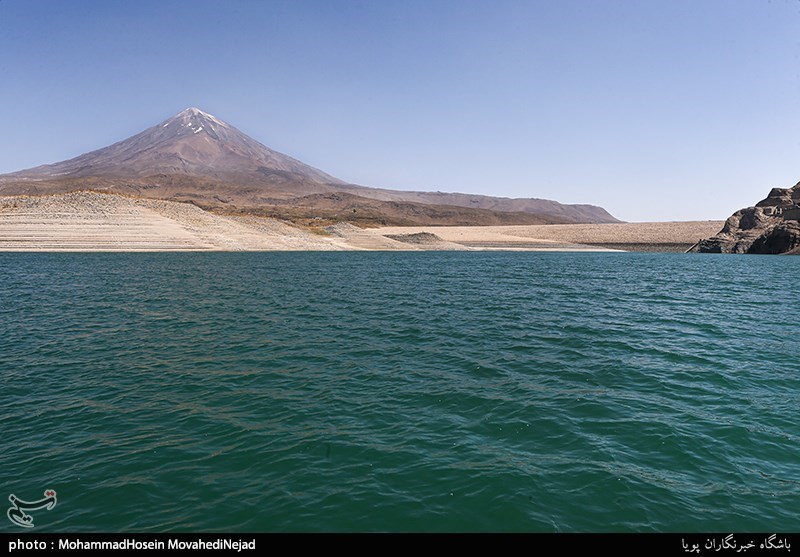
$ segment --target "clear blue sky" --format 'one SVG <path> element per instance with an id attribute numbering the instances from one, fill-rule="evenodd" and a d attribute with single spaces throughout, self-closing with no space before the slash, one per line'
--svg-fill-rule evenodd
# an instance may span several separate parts
<path id="1" fill-rule="evenodd" d="M 350 182 L 387 188 L 470 192 L 513 197 L 546 197 L 564 202 L 599 204 L 624 220 L 681 220 L 721 218 L 764 197 L 771 187 L 792 185 L 800 179 L 800 8 L 798 0 L 736 0 L 360 1 L 0 0 L 0 173 L 66 159 L 122 139 L 193 105 L 208 111 L 268 145 Z"/>

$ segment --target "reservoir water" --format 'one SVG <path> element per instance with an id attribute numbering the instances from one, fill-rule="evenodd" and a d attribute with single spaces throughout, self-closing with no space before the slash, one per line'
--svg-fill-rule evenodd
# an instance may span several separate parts
<path id="1" fill-rule="evenodd" d="M 800 321 L 800 257 L 585 253 L 272 253 L 0 254 L 0 498 L 39 499 L 46 488 L 58 491 L 58 504 L 51 510 L 32 511 L 37 531 L 593 531 L 797 531 L 800 527 Z M 0 532 L 22 531 L 3 516 Z"/>

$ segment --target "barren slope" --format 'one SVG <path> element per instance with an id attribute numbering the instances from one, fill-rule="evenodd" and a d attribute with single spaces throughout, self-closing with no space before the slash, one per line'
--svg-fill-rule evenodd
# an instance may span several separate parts
<path id="1" fill-rule="evenodd" d="M 75 192 L 66 194 L 38 197 L 25 196 L 0 198 L 0 251 L 150 251 L 195 250 L 326 250 L 346 249 L 344 245 L 270 219 L 253 219 L 249 221 L 218 216 L 191 205 L 158 200 L 140 199 L 90 192 Z"/>

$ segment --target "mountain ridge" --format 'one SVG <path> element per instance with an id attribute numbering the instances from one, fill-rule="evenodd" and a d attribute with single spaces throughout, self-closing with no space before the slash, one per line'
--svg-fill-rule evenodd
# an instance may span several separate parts
<path id="1" fill-rule="evenodd" d="M 443 224 L 515 224 L 620 222 L 602 208 L 591 205 L 569 205 L 550 200 L 533 198 L 504 198 L 471 194 L 391 190 L 347 183 L 318 169 L 268 147 L 220 119 L 195 107 L 190 107 L 169 118 L 126 139 L 67 160 L 26 169 L 0 176 L 0 195 L 39 195 L 72 191 L 87 188 L 160 199 L 189 202 L 214 210 L 285 212 L 295 218 L 313 219 L 323 212 L 331 218 L 352 219 L 360 206 L 368 207 L 374 225 L 404 222 L 427 224 L 435 221 L 435 215 L 448 215 Z M 348 214 L 332 209 L 343 206 L 340 199 L 326 205 L 326 197 L 336 193 L 352 195 Z M 292 200 L 307 199 L 316 196 L 306 211 L 289 210 Z M 465 210 L 457 216 L 459 207 Z"/>

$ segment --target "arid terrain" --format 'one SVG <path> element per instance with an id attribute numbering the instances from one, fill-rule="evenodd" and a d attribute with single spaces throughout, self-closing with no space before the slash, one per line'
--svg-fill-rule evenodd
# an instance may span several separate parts
<path id="1" fill-rule="evenodd" d="M 300 227 L 276 219 L 256 216 L 215 214 L 190 204 L 85 191 L 54 195 L 0 197 L 0 251 L 231 251 L 426 250 L 524 250 L 547 251 L 592 251 L 624 248 L 653 251 L 684 250 L 699 239 L 720 229 L 721 223 L 717 221 L 688 223 L 633 223 L 570 225 L 363 228 L 344 222 L 326 226 Z"/>
<path id="2" fill-rule="evenodd" d="M 722 225 L 723 221 L 691 221 L 685 222 L 621 223 L 516 226 L 436 227 L 382 227 L 374 230 L 381 235 L 410 234 L 425 232 L 432 233 L 444 240 L 457 243 L 467 247 L 489 249 L 557 249 L 561 246 L 581 245 L 590 247 L 632 251 L 685 251 L 701 239 L 717 232 Z"/>
<path id="3" fill-rule="evenodd" d="M 0 197 L 0 251 L 119 251 L 274 250 L 324 250 L 347 249 L 343 244 L 275 220 L 243 217 L 220 217 L 189 204 L 89 192 L 75 192 L 48 196 Z"/>

